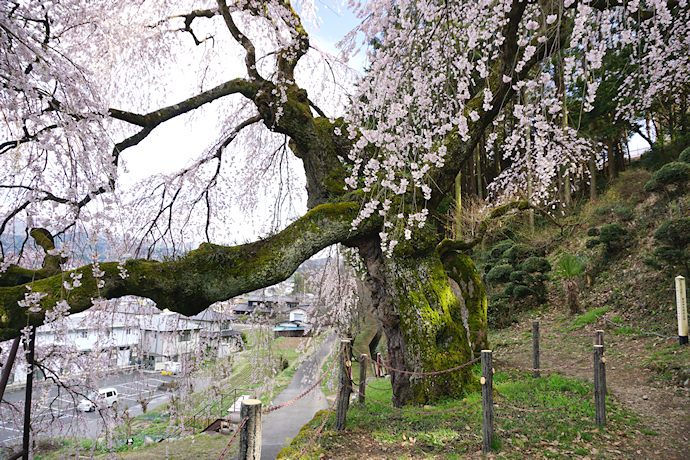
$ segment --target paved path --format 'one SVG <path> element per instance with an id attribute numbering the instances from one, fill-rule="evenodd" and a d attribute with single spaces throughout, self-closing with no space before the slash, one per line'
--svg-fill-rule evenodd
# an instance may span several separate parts
<path id="1" fill-rule="evenodd" d="M 317 386 L 312 392 L 290 405 L 270 413 L 265 416 L 262 421 L 262 447 L 261 460 L 274 460 L 278 454 L 299 432 L 302 427 L 313 418 L 316 412 L 328 408 L 328 403 L 321 389 Z M 273 405 L 278 405 L 291 400 L 298 396 L 311 386 L 320 376 L 321 369 L 330 351 L 336 336 L 330 333 L 321 345 L 315 354 L 306 360 L 297 370 L 290 385 L 274 399 Z"/>

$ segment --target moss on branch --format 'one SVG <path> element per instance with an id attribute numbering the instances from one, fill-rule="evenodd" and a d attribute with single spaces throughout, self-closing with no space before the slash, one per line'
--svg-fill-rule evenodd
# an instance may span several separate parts
<path id="1" fill-rule="evenodd" d="M 24 299 L 28 285 L 0 287 L 0 341 L 18 336 L 22 328 L 28 324 L 39 325 L 43 323 L 45 311 L 50 310 L 60 300 L 68 300 L 72 314 L 84 310 L 92 306 L 92 299 L 100 297 L 110 299 L 130 295 L 146 297 L 155 301 L 160 308 L 167 308 L 188 316 L 196 314 L 215 302 L 225 300 L 237 295 L 275 284 L 288 278 L 301 263 L 322 249 L 336 243 L 349 241 L 376 231 L 379 224 L 375 219 L 363 223 L 353 232 L 351 225 L 359 210 L 359 203 L 323 204 L 311 210 L 278 234 L 252 243 L 229 247 L 205 243 L 182 258 L 163 262 L 137 259 L 126 261 L 121 267 L 117 262 L 101 263 L 100 268 L 105 274 L 99 279 L 93 277 L 93 267 L 89 265 L 30 283 L 33 292 L 40 292 L 46 295 L 41 302 L 42 312 L 30 314 L 16 303 Z M 67 290 L 63 282 L 71 282 L 71 274 L 81 273 L 80 286 Z M 99 289 L 98 282 L 104 281 Z"/>

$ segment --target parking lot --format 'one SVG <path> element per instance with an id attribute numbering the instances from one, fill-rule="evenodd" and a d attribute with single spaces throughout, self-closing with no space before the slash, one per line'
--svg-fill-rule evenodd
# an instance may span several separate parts
<path id="1" fill-rule="evenodd" d="M 58 392 L 57 387 L 53 387 L 39 408 L 32 413 L 32 423 L 43 430 L 44 434 L 52 436 L 72 436 L 84 438 L 95 438 L 102 432 L 105 421 L 104 414 L 99 410 L 85 413 L 78 411 L 76 407 L 82 397 L 65 394 L 65 390 Z M 124 373 L 111 376 L 99 384 L 99 388 L 114 387 L 118 392 L 118 403 L 115 410 L 121 412 L 127 409 L 130 416 L 136 416 L 142 413 L 139 401 L 142 397 L 148 400 L 148 410 L 156 407 L 169 399 L 170 395 L 169 391 L 159 389 L 160 385 L 175 379 L 175 377 L 158 373 L 136 371 L 131 373 Z M 6 446 L 21 443 L 22 435 L 22 414 L 12 413 L 6 405 L 1 405 L 0 410 L 0 445 Z M 5 393 L 4 400 L 15 403 L 24 401 L 24 389 Z M 33 399 L 42 393 L 42 388 L 35 388 Z"/>

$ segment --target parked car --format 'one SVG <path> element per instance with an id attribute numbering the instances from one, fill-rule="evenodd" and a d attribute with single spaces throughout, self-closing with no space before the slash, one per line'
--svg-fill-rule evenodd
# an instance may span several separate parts
<path id="1" fill-rule="evenodd" d="M 111 388 L 104 388 L 92 393 L 86 398 L 81 400 L 76 408 L 83 412 L 88 412 L 93 411 L 98 407 L 112 407 L 117 405 L 118 401 L 118 393 L 116 388 L 109 387 Z"/>

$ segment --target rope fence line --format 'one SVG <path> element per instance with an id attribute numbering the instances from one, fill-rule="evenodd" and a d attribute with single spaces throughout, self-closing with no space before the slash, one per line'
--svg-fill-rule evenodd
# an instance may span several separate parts
<path id="1" fill-rule="evenodd" d="M 337 403 L 341 388 L 339 388 L 334 401 L 332 405 L 328 408 L 328 414 L 325 415 L 321 424 L 306 446 L 302 449 L 298 455 L 299 460 L 313 444 L 318 437 L 320 436 L 321 432 L 330 416 L 332 414 L 336 404 Z"/>
<path id="2" fill-rule="evenodd" d="M 569 368 L 581 363 L 592 357 L 594 353 L 590 352 L 583 357 L 577 360 L 567 364 L 560 366 L 553 367 L 549 368 L 533 368 L 522 366 L 520 366 L 498 358 L 494 358 L 495 363 L 501 364 L 517 369 L 529 371 L 542 371 L 547 372 L 561 370 Z"/>
<path id="3" fill-rule="evenodd" d="M 223 451 L 219 457 L 219 460 L 223 460 L 229 449 L 240 431 L 246 423 L 248 418 L 244 418 L 241 422 L 237 429 Z"/>
<path id="4" fill-rule="evenodd" d="M 353 392 L 364 397 L 364 398 L 384 407 L 390 408 L 400 412 L 405 412 L 420 415 L 430 415 L 457 412 L 464 409 L 481 404 L 481 401 L 479 401 L 455 408 L 451 409 L 434 411 L 415 411 L 396 407 L 376 400 L 365 395 L 362 395 L 359 391 L 352 387 L 350 387 Z"/>
<path id="5" fill-rule="evenodd" d="M 592 396 L 596 392 L 592 391 L 591 392 L 583 396 L 578 400 L 566 405 L 555 408 L 547 409 L 533 409 L 521 408 L 514 406 L 501 402 L 495 402 L 496 405 L 509 408 L 510 409 L 521 412 L 534 413 L 542 413 L 555 412 L 570 407 L 579 403 Z M 507 399 L 506 397 L 497 391 L 494 392 L 501 398 Z"/>
<path id="6" fill-rule="evenodd" d="M 266 408 L 262 412 L 265 414 L 275 411 L 290 405 L 294 403 L 315 389 L 332 370 L 337 362 L 335 358 L 330 368 L 310 387 L 301 394 L 293 399 L 282 404 Z M 341 348 L 340 352 L 336 355 L 336 359 L 343 352 L 344 348 Z"/>
<path id="7" fill-rule="evenodd" d="M 404 374 L 420 376 L 424 376 L 437 375 L 445 373 L 453 372 L 478 362 L 480 359 L 479 357 L 458 366 L 449 369 L 437 371 L 425 372 L 417 372 L 397 369 L 389 366 L 385 366 L 389 371 L 393 371 Z M 356 353 L 357 352 L 367 360 L 377 365 L 377 361 L 368 356 L 366 353 L 361 353 L 359 350 L 355 349 Z"/>
<path id="8" fill-rule="evenodd" d="M 354 388 L 352 375 L 351 360 L 342 360 L 340 390 L 345 389 L 349 393 L 357 394 L 362 402 L 368 399 L 378 405 L 396 411 L 422 415 L 429 415 L 456 412 L 480 404 L 482 409 L 482 451 L 486 453 L 492 450 L 494 431 L 494 406 L 501 407 L 520 412 L 537 413 L 545 413 L 561 411 L 580 403 L 590 397 L 594 396 L 595 425 L 606 426 L 606 387 L 604 345 L 604 330 L 595 330 L 593 338 L 593 352 L 587 352 L 580 358 L 569 363 L 548 368 L 541 367 L 539 360 L 539 321 L 534 321 L 532 325 L 532 353 L 533 367 L 522 366 L 500 359 L 493 360 L 493 350 L 482 350 L 480 357 L 450 369 L 428 372 L 416 372 L 401 370 L 383 365 L 390 373 L 399 372 L 403 374 L 422 376 L 437 375 L 458 370 L 481 361 L 481 401 L 446 410 L 434 411 L 420 411 L 404 409 L 367 397 L 365 393 L 366 385 L 362 385 L 359 389 Z M 557 371 L 573 367 L 589 359 L 593 359 L 594 382 L 592 391 L 570 403 L 555 408 L 541 409 L 521 408 L 502 401 L 494 403 L 493 393 L 504 399 L 507 399 L 495 390 L 493 383 L 493 377 L 496 370 L 494 363 L 532 372 L 532 379 L 540 379 L 539 371 Z M 349 403 L 349 397 L 344 400 L 338 402 L 337 415 L 340 426 L 336 425 L 336 432 L 345 428 L 345 417 Z M 360 353 L 362 365 L 366 360 L 380 366 L 380 359 L 374 360 L 365 353 Z M 367 385 L 371 388 L 378 390 L 389 390 L 385 388 Z M 349 347 L 351 339 L 341 340 Z M 346 353 L 351 356 L 351 348 L 347 348 Z M 365 373 L 361 373 L 360 380 L 365 377 Z"/>

